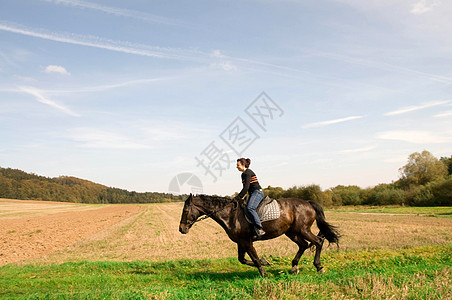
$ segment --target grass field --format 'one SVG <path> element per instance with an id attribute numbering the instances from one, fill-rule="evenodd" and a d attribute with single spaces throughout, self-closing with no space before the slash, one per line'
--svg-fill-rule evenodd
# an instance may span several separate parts
<path id="1" fill-rule="evenodd" d="M 389 299 L 450 299 L 452 291 L 451 268 L 452 247 L 436 246 L 397 251 L 363 251 L 331 252 L 323 256 L 323 261 L 329 268 L 328 273 L 321 275 L 316 273 L 312 267 L 310 258 L 301 259 L 300 265 L 304 269 L 302 275 L 296 276 L 288 273 L 289 258 L 269 257 L 272 266 L 268 268 L 269 274 L 268 278 L 261 278 L 253 268 L 241 266 L 235 259 L 229 258 L 210 260 L 180 260 L 164 262 L 150 262 L 146 261 L 126 262 L 74 262 L 46 265 L 6 266 L 0 269 L 0 298 L 5 299 L 29 298 L 34 299 L 190 299 Z"/>
<path id="2" fill-rule="evenodd" d="M 438 217 L 440 216 L 445 217 L 452 217 L 452 207 L 424 207 L 392 206 L 343 206 L 332 209 L 336 212 L 370 213 L 398 214 L 423 215 Z"/>
<path id="3" fill-rule="evenodd" d="M 348 207 L 326 211 L 327 220 L 340 228 L 343 235 L 339 250 L 334 246 L 326 247 L 322 255 L 322 263 L 327 271 L 324 275 L 316 274 L 313 264 L 313 253 L 308 251 L 300 261 L 301 270 L 299 276 L 290 274 L 291 261 L 297 248 L 288 238 L 283 237 L 270 241 L 255 243 L 258 253 L 265 256 L 272 265 L 267 267 L 269 278 L 261 278 L 255 268 L 243 266 L 236 260 L 236 245 L 229 240 L 220 226 L 211 220 L 206 220 L 195 225 L 188 235 L 181 235 L 177 230 L 183 203 L 141 205 L 134 215 L 128 215 L 119 222 L 73 244 L 44 255 L 4 265 L 0 269 L 0 299 L 191 299 L 200 298 L 225 299 L 452 299 L 452 227 L 451 208 L 359 207 L 352 208 Z M 24 224 L 52 217 L 39 215 Z M 65 219 L 69 223 L 72 212 L 66 212 Z M 106 222 L 99 215 L 99 222 Z M 43 233 L 35 232 L 36 237 Z M 20 215 L 20 205 L 17 209 Z"/>

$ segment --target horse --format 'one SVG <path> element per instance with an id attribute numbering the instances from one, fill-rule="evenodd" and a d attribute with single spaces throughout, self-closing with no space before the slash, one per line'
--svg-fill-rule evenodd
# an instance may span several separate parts
<path id="1" fill-rule="evenodd" d="M 266 240 L 275 238 L 284 234 L 300 247 L 292 262 L 292 273 L 299 274 L 298 263 L 300 258 L 306 249 L 315 246 L 315 255 L 313 263 L 319 273 L 323 273 L 324 269 L 320 262 L 320 255 L 325 237 L 331 243 L 338 244 L 340 236 L 337 227 L 326 222 L 322 207 L 316 202 L 295 198 L 276 199 L 280 208 L 280 216 L 277 220 L 266 221 L 262 223 L 265 234 L 260 240 Z M 184 204 L 179 229 L 182 234 L 187 234 L 189 230 L 195 223 L 210 217 L 222 227 L 233 242 L 237 243 L 238 249 L 238 261 L 243 264 L 256 267 L 262 276 L 268 275 L 262 266 L 271 265 L 263 258 L 259 257 L 253 245 L 252 232 L 252 227 L 245 217 L 245 213 L 239 204 L 238 200 L 218 196 L 200 195 L 194 196 L 190 194 Z M 315 220 L 320 231 L 316 236 L 311 231 L 311 226 Z M 246 252 L 252 261 L 245 259 Z"/>

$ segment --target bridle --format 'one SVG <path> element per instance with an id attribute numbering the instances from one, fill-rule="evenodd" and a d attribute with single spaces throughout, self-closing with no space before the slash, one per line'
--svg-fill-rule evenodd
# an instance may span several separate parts
<path id="1" fill-rule="evenodd" d="M 204 220 L 209 218 L 219 212 L 225 209 L 226 207 L 227 206 L 232 203 L 238 203 L 237 199 L 233 198 L 235 199 L 233 199 L 225 204 L 224 207 L 223 207 L 201 217 L 193 221 L 188 222 L 187 224 L 190 226 L 191 226 L 196 223 Z M 190 199 L 189 209 L 189 213 L 191 213 L 192 207 L 193 206 L 194 206 L 201 209 L 202 211 L 202 207 L 199 206 L 193 203 L 192 204 L 192 199 Z"/>

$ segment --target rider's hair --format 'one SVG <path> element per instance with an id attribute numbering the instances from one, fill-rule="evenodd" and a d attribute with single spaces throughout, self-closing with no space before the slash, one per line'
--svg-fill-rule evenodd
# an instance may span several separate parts
<path id="1" fill-rule="evenodd" d="M 236 160 L 238 161 L 236 162 L 240 162 L 243 166 L 244 164 L 245 168 L 248 168 L 251 162 L 252 161 L 248 158 L 244 159 L 246 158 L 240 158 Z"/>

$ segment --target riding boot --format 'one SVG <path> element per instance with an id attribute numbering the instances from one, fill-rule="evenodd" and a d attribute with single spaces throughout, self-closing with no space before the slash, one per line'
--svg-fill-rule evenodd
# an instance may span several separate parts
<path id="1" fill-rule="evenodd" d="M 254 233 L 252 237 L 253 240 L 258 240 L 262 238 L 262 236 L 266 235 L 265 234 L 265 232 L 262 228 L 255 226 L 254 227 Z"/>

